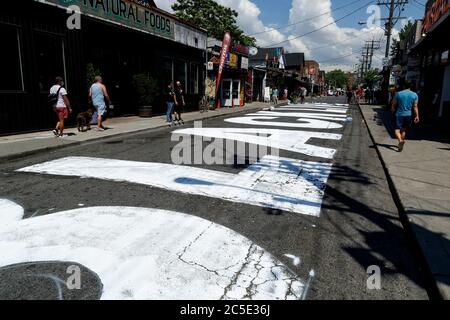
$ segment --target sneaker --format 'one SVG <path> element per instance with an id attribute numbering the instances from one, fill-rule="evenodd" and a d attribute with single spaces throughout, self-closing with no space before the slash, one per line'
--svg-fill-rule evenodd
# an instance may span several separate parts
<path id="1" fill-rule="evenodd" d="M 402 152 L 404 148 L 405 142 L 406 141 L 403 141 L 399 143 L 398 148 L 398 152 Z"/>
<path id="2" fill-rule="evenodd" d="M 96 131 L 103 132 L 101 131 L 105 131 L 106 130 L 102 127 L 96 127 Z"/>
<path id="3" fill-rule="evenodd" d="M 59 135 L 59 130 L 55 129 L 52 131 L 55 136 L 58 137 Z"/>
<path id="4" fill-rule="evenodd" d="M 171 127 L 173 126 L 173 123 L 171 122 L 169 122 L 168 126 Z"/>

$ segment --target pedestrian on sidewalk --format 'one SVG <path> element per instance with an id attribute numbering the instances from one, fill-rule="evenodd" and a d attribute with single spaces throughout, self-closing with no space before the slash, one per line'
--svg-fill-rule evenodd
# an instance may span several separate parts
<path id="1" fill-rule="evenodd" d="M 363 90 L 361 86 L 359 86 L 357 90 L 357 99 L 359 105 L 362 101 L 363 94 Z"/>
<path id="2" fill-rule="evenodd" d="M 166 95 L 166 107 L 167 105 L 166 119 L 169 126 L 170 127 L 174 126 L 173 125 L 173 117 L 174 107 L 177 100 L 176 101 L 176 96 L 173 88 L 173 84 L 171 82 L 167 87 L 165 97 Z"/>
<path id="3" fill-rule="evenodd" d="M 70 102 L 67 96 L 67 92 L 64 86 L 64 82 L 62 78 L 58 76 L 55 80 L 55 85 L 52 86 L 49 91 L 50 95 L 49 97 L 54 101 L 53 109 L 57 116 L 57 122 L 55 130 L 53 130 L 54 135 L 58 137 L 62 137 L 64 132 L 65 124 L 65 119 L 67 119 L 70 113 L 72 113 Z"/>
<path id="4" fill-rule="evenodd" d="M 272 100 L 275 106 L 276 105 L 278 104 L 278 90 L 276 87 L 272 89 Z"/>
<path id="5" fill-rule="evenodd" d="M 393 100 L 391 109 L 395 114 L 395 134 L 399 142 L 398 149 L 399 152 L 402 152 L 405 144 L 406 135 L 412 124 L 413 110 L 414 108 L 414 123 L 418 124 L 419 120 L 418 95 L 411 91 L 412 84 L 410 81 L 406 81 L 404 85 L 404 90 L 397 92 Z"/>
<path id="6" fill-rule="evenodd" d="M 353 89 L 348 88 L 346 92 L 347 99 L 347 103 L 350 105 L 352 103 L 352 99 L 354 94 L 352 90 Z"/>
<path id="7" fill-rule="evenodd" d="M 94 84 L 90 87 L 89 96 L 92 100 L 92 103 L 98 114 L 98 118 L 97 129 L 100 131 L 104 131 L 105 129 L 102 123 L 103 121 L 103 117 L 106 116 L 107 109 L 107 105 L 112 104 L 106 88 L 103 84 L 103 80 L 101 76 L 96 76 Z"/>
<path id="8" fill-rule="evenodd" d="M 372 90 L 368 87 L 365 92 L 365 97 L 366 101 L 368 104 L 372 104 L 373 100 L 373 94 Z"/>
<path id="9" fill-rule="evenodd" d="M 179 125 L 184 125 L 184 122 L 181 116 L 183 109 L 186 105 L 184 96 L 184 92 L 182 87 L 182 83 L 178 80 L 176 83 L 175 93 L 176 97 L 174 109 L 174 121 Z"/>

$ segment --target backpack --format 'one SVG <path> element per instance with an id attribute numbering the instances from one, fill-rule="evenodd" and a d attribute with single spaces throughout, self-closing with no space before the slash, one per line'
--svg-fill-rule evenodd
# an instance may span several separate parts
<path id="1" fill-rule="evenodd" d="M 56 93 L 57 94 L 49 94 L 47 100 L 48 98 L 48 105 L 52 107 L 55 107 L 58 101 L 59 97 L 60 89 L 61 91 L 62 87 L 61 85 L 60 87 Z"/>

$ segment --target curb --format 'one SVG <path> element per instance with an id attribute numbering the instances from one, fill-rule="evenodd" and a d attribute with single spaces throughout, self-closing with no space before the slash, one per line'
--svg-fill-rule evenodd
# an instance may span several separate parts
<path id="1" fill-rule="evenodd" d="M 428 295 L 430 299 L 441 300 L 449 300 L 450 298 L 440 289 L 436 280 L 432 272 L 419 241 L 408 218 L 407 211 L 404 206 L 390 174 L 389 169 L 384 160 L 363 112 L 362 112 L 360 104 L 356 104 L 365 124 L 372 142 L 375 147 L 378 157 L 382 165 L 392 197 L 399 213 L 400 221 L 405 231 L 408 241 L 414 250 L 414 253 L 421 269 L 425 272 L 424 279 Z"/>
<path id="2" fill-rule="evenodd" d="M 72 141 L 61 145 L 41 148 L 39 149 L 12 154 L 10 155 L 0 156 L 0 161 L 5 161 L 15 160 L 37 154 L 44 152 L 54 151 L 73 146 L 78 146 L 111 138 L 116 138 L 122 136 L 142 133 L 151 130 L 160 129 L 166 127 L 166 125 L 161 125 L 153 128 L 137 129 L 139 130 L 129 132 L 113 134 L 106 137 L 100 137 L 84 141 Z M 275 106 L 264 106 L 258 107 L 252 110 L 245 109 L 230 113 L 226 114 L 215 114 L 202 119 L 192 120 L 187 121 L 184 123 L 191 123 L 191 122 L 204 120 L 227 116 L 235 114 L 239 114 L 244 113 L 250 111 L 257 110 L 269 107 L 280 107 L 288 104 L 285 101 L 284 103 L 280 103 Z"/>

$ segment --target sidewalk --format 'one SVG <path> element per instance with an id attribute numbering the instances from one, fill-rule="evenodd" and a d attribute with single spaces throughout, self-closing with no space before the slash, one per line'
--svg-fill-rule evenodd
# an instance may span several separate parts
<path id="1" fill-rule="evenodd" d="M 72 145 L 128 133 L 132 133 L 167 126 L 165 115 L 149 118 L 142 118 L 135 116 L 131 117 L 111 118 L 105 124 L 108 130 L 101 132 L 94 130 L 95 126 L 92 126 L 93 130 L 83 133 L 79 133 L 76 128 L 69 128 L 65 130 L 65 136 L 62 138 L 56 138 L 50 130 L 24 134 L 19 134 L 7 136 L 0 136 L 0 160 L 6 160 L 28 155 L 41 151 L 50 150 L 66 146 Z M 183 114 L 184 121 L 187 122 L 205 119 L 269 107 L 271 103 L 263 103 L 255 102 L 244 107 L 228 108 L 223 108 L 216 110 L 203 113 L 198 112 L 192 112 Z"/>
<path id="2" fill-rule="evenodd" d="M 402 153 L 397 152 L 397 141 L 393 135 L 393 123 L 391 114 L 380 106 L 361 105 L 360 107 L 374 141 L 387 170 L 401 205 L 424 256 L 440 294 L 446 300 L 450 300 L 450 144 L 441 141 L 429 135 L 413 130 Z"/>

